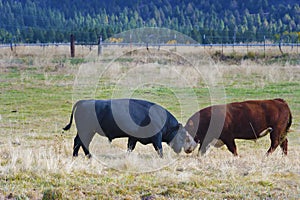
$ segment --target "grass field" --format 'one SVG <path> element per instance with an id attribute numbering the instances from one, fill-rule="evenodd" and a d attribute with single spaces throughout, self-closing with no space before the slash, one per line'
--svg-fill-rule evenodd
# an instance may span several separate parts
<path id="1" fill-rule="evenodd" d="M 8 198 L 23 199 L 239 199 L 300 199 L 300 60 L 299 55 L 274 55 L 270 52 L 265 59 L 261 57 L 246 59 L 242 56 L 244 52 L 232 54 L 224 60 L 215 57 L 221 52 L 209 50 L 199 52 L 195 49 L 182 48 L 158 49 L 134 49 L 114 47 L 106 47 L 101 57 L 95 57 L 96 53 L 87 49 L 78 49 L 76 58 L 69 58 L 67 47 L 29 47 L 12 52 L 0 48 L 0 199 Z M 81 150 L 78 158 L 72 158 L 73 139 L 76 133 L 74 125 L 69 132 L 62 132 L 62 128 L 68 123 L 73 103 L 78 99 L 105 98 L 129 97 L 142 98 L 161 104 L 169 110 L 184 124 L 190 116 L 201 108 L 213 104 L 256 99 L 284 98 L 289 104 L 293 115 L 293 123 L 289 135 L 289 156 L 283 157 L 279 148 L 269 157 L 264 156 L 271 142 L 267 136 L 255 142 L 238 140 L 237 145 L 239 157 L 233 157 L 225 147 L 219 149 L 211 148 L 207 155 L 198 157 L 196 152 L 190 155 L 183 154 L 175 155 L 168 146 L 164 145 L 165 158 L 159 159 L 151 145 L 146 146 L 138 144 L 136 149 L 130 155 L 126 155 L 126 139 L 116 139 L 110 145 L 104 137 L 96 136 L 91 145 L 91 151 L 94 156 L 91 160 L 86 159 Z"/>

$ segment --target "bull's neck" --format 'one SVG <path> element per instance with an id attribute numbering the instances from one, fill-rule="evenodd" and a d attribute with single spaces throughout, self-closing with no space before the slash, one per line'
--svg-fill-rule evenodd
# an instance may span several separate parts
<path id="1" fill-rule="evenodd" d="M 171 128 L 165 136 L 164 138 L 167 143 L 169 144 L 174 138 L 178 131 L 179 126 L 178 128 L 177 126 L 172 128 Z"/>

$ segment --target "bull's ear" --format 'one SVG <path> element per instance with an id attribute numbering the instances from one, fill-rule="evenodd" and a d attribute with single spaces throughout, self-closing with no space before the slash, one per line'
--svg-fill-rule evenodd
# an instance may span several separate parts
<path id="1" fill-rule="evenodd" d="M 189 143 L 190 143 L 191 140 L 190 139 L 188 131 L 186 134 L 186 142 Z"/>
<path id="2" fill-rule="evenodd" d="M 189 120 L 188 123 L 189 126 L 194 126 L 194 124 L 192 120 Z"/>
<path id="3" fill-rule="evenodd" d="M 179 129 L 183 128 L 183 125 L 180 123 L 178 123 L 178 127 Z"/>

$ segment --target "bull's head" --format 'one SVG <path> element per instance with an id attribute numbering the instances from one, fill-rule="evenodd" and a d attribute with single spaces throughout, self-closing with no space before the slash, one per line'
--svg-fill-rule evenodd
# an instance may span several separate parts
<path id="1" fill-rule="evenodd" d="M 197 146 L 197 144 L 192 136 L 193 134 L 195 137 L 196 133 L 195 126 L 194 127 L 194 122 L 190 119 L 185 127 L 186 131 L 186 139 L 184 147 L 185 154 L 186 152 L 187 154 L 192 152 Z"/>
<path id="2" fill-rule="evenodd" d="M 173 139 L 169 144 L 174 151 L 174 152 L 179 153 L 181 152 L 182 147 L 183 147 L 185 152 L 187 151 L 185 150 L 191 147 L 196 148 L 197 144 L 194 140 L 193 138 L 186 130 L 182 125 L 180 125 L 178 131 L 176 135 Z"/>
<path id="3" fill-rule="evenodd" d="M 190 153 L 197 147 L 197 143 L 196 143 L 191 135 L 187 132 L 187 135 L 186 140 L 184 145 L 184 149 L 185 153 L 189 154 Z"/>

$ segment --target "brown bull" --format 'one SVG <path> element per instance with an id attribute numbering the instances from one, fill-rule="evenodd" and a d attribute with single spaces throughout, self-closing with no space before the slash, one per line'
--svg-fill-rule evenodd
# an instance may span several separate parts
<path id="1" fill-rule="evenodd" d="M 200 143 L 199 151 L 203 155 L 212 142 L 219 141 L 213 145 L 218 147 L 225 144 L 230 152 L 237 156 L 237 148 L 234 140 L 238 139 L 255 140 L 266 135 L 266 134 L 270 133 L 271 145 L 266 155 L 269 155 L 280 145 L 284 154 L 287 155 L 288 145 L 287 133 L 292 123 L 292 116 L 288 104 L 282 99 L 275 99 L 273 100 L 255 100 L 242 102 L 238 102 L 222 105 L 216 105 L 205 108 L 196 113 L 188 119 L 185 128 L 194 138 L 195 142 Z M 194 150 L 196 146 L 192 146 L 185 149 L 185 153 L 190 153 Z"/>

